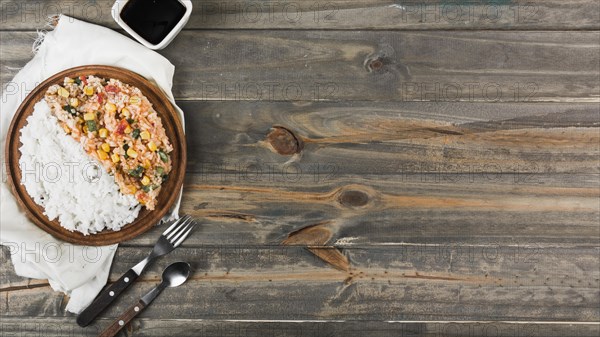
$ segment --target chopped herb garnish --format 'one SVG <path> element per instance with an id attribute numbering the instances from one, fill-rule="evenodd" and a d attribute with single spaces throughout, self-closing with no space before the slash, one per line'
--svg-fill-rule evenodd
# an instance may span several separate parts
<path id="1" fill-rule="evenodd" d="M 127 121 L 130 125 L 134 123 L 136 121 L 134 119 L 130 118 L 128 118 Z"/>
<path id="2" fill-rule="evenodd" d="M 164 174 L 162 177 L 162 181 L 164 184 L 165 180 L 166 182 L 169 176 L 168 175 L 168 174 Z"/>
<path id="3" fill-rule="evenodd" d="M 133 130 L 131 136 L 135 139 L 139 138 L 140 136 L 140 131 L 141 133 L 140 129 L 137 129 L 137 128 Z"/>
<path id="4" fill-rule="evenodd" d="M 147 193 L 159 187 L 160 186 L 154 185 L 147 185 L 142 187 L 142 190 Z"/>
<path id="5" fill-rule="evenodd" d="M 95 121 L 91 120 L 90 121 L 86 121 L 86 125 L 88 129 L 89 132 L 93 132 L 97 131 L 97 126 Z"/>
<path id="6" fill-rule="evenodd" d="M 124 144 L 123 147 L 123 148 L 125 152 L 124 156 L 126 160 L 127 159 L 129 158 L 129 157 L 127 153 L 128 148 L 129 150 L 129 146 L 128 144 Z"/>
<path id="7" fill-rule="evenodd" d="M 63 110 L 67 111 L 70 114 L 74 116 L 78 115 L 77 114 L 77 111 L 73 106 L 69 105 L 65 105 L 64 107 L 63 105 Z"/>
<path id="8" fill-rule="evenodd" d="M 161 160 L 166 163 L 169 159 L 166 153 L 161 150 L 158 150 L 157 152 Z"/>
<path id="9" fill-rule="evenodd" d="M 160 166 L 157 166 L 155 169 L 156 175 L 161 176 L 162 176 L 164 172 L 164 168 Z"/>
<path id="10" fill-rule="evenodd" d="M 138 165 L 136 169 L 131 170 L 128 172 L 130 176 L 137 178 L 141 178 L 143 174 L 144 170 L 144 169 L 142 166 Z"/>
<path id="11" fill-rule="evenodd" d="M 80 85 L 82 81 L 81 80 L 79 77 L 75 77 L 74 80 L 74 82 L 78 85 Z"/>

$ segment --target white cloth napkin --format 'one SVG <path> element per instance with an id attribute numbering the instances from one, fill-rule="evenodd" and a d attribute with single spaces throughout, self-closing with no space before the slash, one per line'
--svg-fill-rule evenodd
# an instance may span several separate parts
<path id="1" fill-rule="evenodd" d="M 0 146 L 3 166 L 5 161 L 4 152 L 7 130 L 14 113 L 29 91 L 44 80 L 54 74 L 65 69 L 82 65 L 94 64 L 118 66 L 135 72 L 155 82 L 164 92 L 172 103 L 176 104 L 171 91 L 174 67 L 167 59 L 157 53 L 126 37 L 109 29 L 77 20 L 67 16 L 61 16 L 55 29 L 47 33 L 37 48 L 37 52 L 31 61 L 5 87 L 0 105 Z M 19 208 L 7 184 L 6 179 L 2 179 L 0 194 L 1 201 L 0 214 L 0 244 L 9 247 L 12 262 L 18 275 L 38 279 L 47 279 L 54 290 L 64 292 L 71 296 L 66 310 L 77 313 L 84 309 L 95 297 L 106 283 L 117 245 L 99 247 L 77 246 L 66 243 L 54 238 L 29 221 Z M 180 198 L 167 217 L 171 218 L 177 217 Z M 183 124 L 183 114 L 178 107 L 180 115 Z"/>

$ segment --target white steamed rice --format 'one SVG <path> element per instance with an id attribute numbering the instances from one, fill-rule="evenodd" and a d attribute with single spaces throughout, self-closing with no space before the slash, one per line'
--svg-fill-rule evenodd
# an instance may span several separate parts
<path id="1" fill-rule="evenodd" d="M 136 219 L 141 207 L 133 195 L 123 195 L 114 180 L 103 168 L 101 164 L 86 154 L 82 146 L 62 129 L 56 117 L 52 115 L 49 107 L 43 99 L 35 105 L 33 114 L 27 118 L 27 125 L 21 129 L 21 156 L 19 162 L 22 174 L 22 183 L 33 200 L 45 209 L 44 214 L 51 220 L 58 219 L 61 225 L 68 230 L 81 232 L 85 235 L 97 233 L 105 229 L 117 230 Z"/>

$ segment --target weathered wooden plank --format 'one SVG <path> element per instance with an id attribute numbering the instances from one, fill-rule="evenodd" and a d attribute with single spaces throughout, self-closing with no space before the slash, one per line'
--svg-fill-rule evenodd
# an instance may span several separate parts
<path id="1" fill-rule="evenodd" d="M 560 321 L 589 322 L 598 321 L 600 274 L 598 248 L 552 248 L 534 249 L 511 246 L 472 246 L 442 247 L 434 245 L 343 249 L 352 267 L 347 271 L 333 269 L 300 247 L 210 247 L 178 249 L 151 267 L 135 285 L 102 317 L 114 317 L 159 280 L 161 268 L 173 261 L 188 260 L 196 272 L 185 286 L 168 290 L 140 317 L 159 319 L 316 320 L 485 320 L 512 321 Z M 5 298 L 0 304 L 2 317 L 69 316 L 63 310 L 66 299 L 42 283 L 33 287 L 19 278 L 11 277 L 1 290 Z M 145 255 L 145 251 L 136 247 L 120 247 L 110 276 L 112 281 Z M 10 266 L 3 262 L 3 269 L 10 273 Z M 3 249 L 4 261 L 9 257 Z"/>
<path id="2" fill-rule="evenodd" d="M 194 9 L 186 29 L 400 29 L 422 30 L 435 29 L 549 29 L 555 30 L 582 29 L 599 29 L 600 11 L 596 3 L 590 0 L 580 1 L 539 0 L 519 1 L 487 1 L 483 0 L 459 1 L 424 0 L 416 1 L 372 0 L 351 0 L 303 1 L 283 0 L 267 2 L 252 0 L 193 0 Z M 5 30 L 44 29 L 47 16 L 60 13 L 114 28 L 118 27 L 111 16 L 112 0 L 32 1 L 1 0 L 2 13 L 0 29 Z"/>
<path id="3" fill-rule="evenodd" d="M 504 243 L 554 245 L 570 244 L 597 245 L 598 201 L 598 188 L 518 188 L 519 192 L 510 187 L 488 185 L 466 188 L 458 184 L 446 186 L 439 184 L 405 184 L 376 177 L 365 177 L 360 185 L 343 183 L 353 181 L 340 178 L 329 184 L 322 183 L 310 185 L 284 184 L 275 187 L 271 184 L 243 183 L 188 183 L 184 191 L 182 211 L 198 218 L 202 225 L 194 242 L 208 244 L 266 243 L 277 244 L 287 237 L 289 233 L 307 226 L 326 221 L 333 237 L 331 241 L 344 245 L 411 243 Z M 366 204 L 355 206 L 341 204 L 341 199 L 354 196 L 365 200 Z M 150 244 L 155 236 L 140 237 L 137 242 Z"/>
<path id="4" fill-rule="evenodd" d="M 520 102 L 537 101 L 598 102 L 598 97 L 600 66 L 597 61 L 600 57 L 599 32 L 514 32 L 492 31 L 457 32 L 447 31 L 426 32 L 312 31 L 234 31 L 186 31 L 162 53 L 176 65 L 174 95 L 180 99 L 223 100 L 312 101 L 316 100 L 339 101 L 413 101 Z M 1 32 L 2 45 L 0 54 L 2 61 L 2 83 L 7 84 L 18 68 L 24 65 L 31 56 L 30 45 L 36 34 L 31 32 Z M 10 90 L 18 88 L 11 84 Z"/>
<path id="5" fill-rule="evenodd" d="M 348 321 L 344 322 L 334 321 L 230 321 L 183 319 L 158 320 L 154 319 L 135 319 L 126 331 L 117 336 L 163 337 L 168 336 L 193 337 L 215 337 L 234 336 L 257 337 L 317 337 L 321 336 L 340 337 L 353 337 L 418 336 L 428 337 L 453 336 L 487 337 L 491 335 L 499 337 L 527 336 L 534 337 L 562 337 L 566 336 L 587 337 L 596 337 L 600 331 L 599 324 L 593 323 L 543 323 L 485 322 L 406 322 Z M 48 318 L 30 317 L 14 319 L 4 317 L 0 325 L 0 332 L 7 336 L 42 335 L 47 337 L 70 336 L 95 336 L 102 331 L 102 327 L 107 326 L 111 321 L 107 319 L 102 319 L 87 328 L 81 328 L 74 324 L 72 318 Z"/>
<path id="6" fill-rule="evenodd" d="M 427 103 L 319 102 L 296 104 L 289 102 L 192 102 L 181 101 L 180 105 L 186 114 L 187 132 L 195 136 L 189 138 L 189 171 L 202 174 L 221 173 L 238 174 L 242 180 L 261 179 L 256 175 L 261 169 L 265 178 L 269 176 L 268 165 L 273 164 L 279 172 L 283 164 L 291 162 L 308 168 L 308 163 L 323 164 L 323 174 L 398 175 L 448 173 L 526 173 L 545 174 L 549 173 L 592 174 L 600 173 L 597 161 L 600 150 L 600 107 L 596 104 L 514 104 L 450 103 Z M 284 149 L 295 140 L 303 144 L 296 157 L 288 156 Z M 283 138 L 270 140 L 267 135 L 277 126 L 282 127 Z M 289 171 L 289 180 L 294 179 L 292 166 Z"/>

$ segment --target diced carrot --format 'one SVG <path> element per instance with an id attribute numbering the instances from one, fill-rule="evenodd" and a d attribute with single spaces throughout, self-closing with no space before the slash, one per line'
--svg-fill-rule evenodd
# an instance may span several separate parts
<path id="1" fill-rule="evenodd" d="M 119 90 L 116 86 L 112 85 L 106 85 L 105 88 L 106 92 L 115 93 L 119 92 Z"/>
<path id="2" fill-rule="evenodd" d="M 124 119 L 122 119 L 118 125 L 115 131 L 116 134 L 123 135 L 125 130 L 129 125 L 127 121 Z"/>

